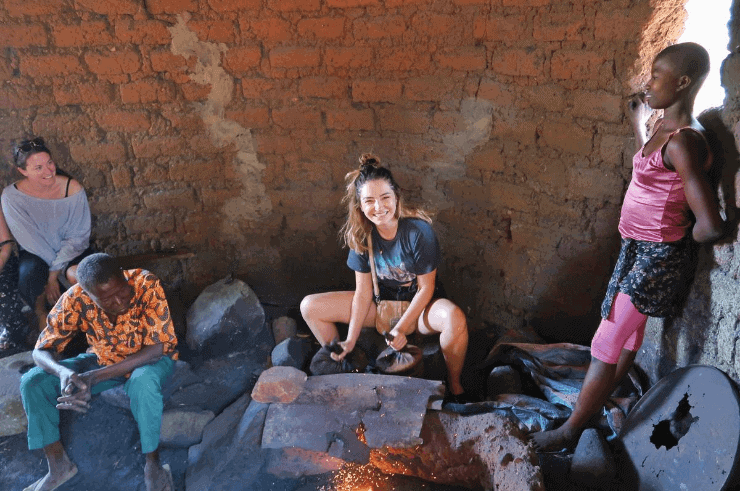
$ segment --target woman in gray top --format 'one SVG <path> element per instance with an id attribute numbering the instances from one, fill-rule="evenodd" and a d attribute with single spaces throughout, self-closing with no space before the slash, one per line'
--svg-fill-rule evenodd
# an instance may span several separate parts
<path id="1" fill-rule="evenodd" d="M 42 137 L 30 140 L 25 140 L 15 145 L 13 153 L 14 164 L 23 178 L 3 190 L 1 199 L 3 212 L 10 230 L 20 247 L 19 288 L 22 298 L 36 310 L 41 328 L 45 327 L 47 304 L 53 305 L 61 295 L 59 280 L 63 277 L 71 284 L 76 284 L 76 266 L 82 258 L 91 253 L 88 248 L 91 228 L 91 219 L 87 197 L 81 183 L 59 172 Z"/>

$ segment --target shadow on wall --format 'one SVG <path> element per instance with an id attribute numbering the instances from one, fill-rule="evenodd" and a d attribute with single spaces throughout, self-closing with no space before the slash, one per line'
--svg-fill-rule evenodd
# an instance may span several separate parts
<path id="1" fill-rule="evenodd" d="M 606 287 L 619 250 L 619 240 L 616 234 L 617 227 L 616 222 L 613 228 L 616 233 L 613 237 L 604 238 L 592 249 L 570 257 L 550 272 L 544 267 L 542 281 L 546 286 L 536 294 L 541 300 L 534 309 L 530 323 L 537 333 L 549 342 L 568 342 L 588 346 L 600 322 L 600 309 Z"/>
<path id="2" fill-rule="evenodd" d="M 732 250 L 733 238 L 737 236 L 738 214 L 735 180 L 740 168 L 740 155 L 736 147 L 734 135 L 721 119 L 721 108 L 713 108 L 702 113 L 698 119 L 708 131 L 708 139 L 715 159 L 709 173 L 712 187 L 719 190 L 720 207 L 735 233 L 730 233 L 715 246 L 700 246 L 696 275 L 680 317 L 651 320 L 647 327 L 644 343 L 636 361 L 647 373 L 652 384 L 667 375 L 677 367 L 697 363 L 717 363 L 721 357 L 716 353 L 721 349 L 719 337 L 722 329 L 718 320 L 728 313 L 712 311 L 717 302 L 714 282 L 711 276 L 712 270 L 728 268 L 722 258 L 728 255 L 723 250 Z"/>

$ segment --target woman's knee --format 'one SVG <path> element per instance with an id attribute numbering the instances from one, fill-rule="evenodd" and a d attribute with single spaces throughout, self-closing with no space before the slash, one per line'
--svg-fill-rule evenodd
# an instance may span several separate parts
<path id="1" fill-rule="evenodd" d="M 307 296 L 303 298 L 300 304 L 300 311 L 305 321 L 312 318 L 315 311 L 316 306 L 317 302 L 317 295 L 313 294 Z"/>
<path id="2" fill-rule="evenodd" d="M 150 365 L 144 365 L 146 366 L 139 367 L 132 372 L 127 384 L 129 394 L 139 395 L 139 396 L 148 394 L 161 396 L 161 387 L 162 383 L 158 374 L 152 369 Z"/>
<path id="3" fill-rule="evenodd" d="M 433 329 L 442 333 L 447 332 L 456 334 L 467 333 L 467 322 L 466 317 L 462 309 L 452 302 L 445 299 L 441 299 L 432 304 L 429 314 L 429 324 Z"/>

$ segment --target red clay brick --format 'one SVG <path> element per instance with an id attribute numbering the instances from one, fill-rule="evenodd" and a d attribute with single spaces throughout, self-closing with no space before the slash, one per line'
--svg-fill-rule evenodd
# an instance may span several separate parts
<path id="1" fill-rule="evenodd" d="M 407 99 L 418 101 L 437 101 L 459 90 L 458 83 L 451 79 L 447 79 L 436 77 L 427 77 L 425 78 L 418 78 L 408 79 L 404 85 L 404 94 Z"/>
<path id="2" fill-rule="evenodd" d="M 72 55 L 43 55 L 34 57 L 25 57 L 21 58 L 20 69 L 20 73 L 33 77 L 41 77 L 66 76 L 75 73 L 84 73 L 84 70 L 77 57 Z"/>
<path id="3" fill-rule="evenodd" d="M 148 115 L 144 112 L 136 111 L 137 112 L 109 109 L 96 115 L 96 120 L 101 127 L 107 131 L 135 132 L 148 130 L 150 126 Z"/>
<path id="4" fill-rule="evenodd" d="M 541 13 L 535 20 L 535 25 L 533 37 L 538 40 L 551 41 L 578 40 L 583 38 L 582 32 L 586 27 L 586 21 L 584 17 L 573 15 L 573 13 L 564 13 L 560 14 L 550 13 Z"/>
<path id="5" fill-rule="evenodd" d="M 130 51 L 116 51 L 118 52 L 100 53 L 89 53 L 85 55 L 85 59 L 90 71 L 99 75 L 108 75 L 129 74 L 138 71 L 141 66 L 139 56 L 136 52 Z"/>
<path id="6" fill-rule="evenodd" d="M 466 130 L 467 126 L 464 118 L 460 112 L 454 111 L 438 111 L 434 113 L 432 121 L 432 126 L 441 132 L 446 133 L 460 132 Z"/>
<path id="7" fill-rule="evenodd" d="M 21 48 L 35 46 L 47 46 L 48 42 L 48 36 L 42 24 L 28 24 L 26 25 L 0 25 L 0 45 L 7 47 L 12 47 Z"/>
<path id="8" fill-rule="evenodd" d="M 217 159 L 205 161 L 193 160 L 192 159 L 182 160 L 177 159 L 169 164 L 169 176 L 172 181 L 182 181 L 204 183 L 222 174 L 222 163 Z"/>
<path id="9" fill-rule="evenodd" d="M 531 26 L 527 23 L 525 14 L 518 15 L 498 16 L 493 16 L 486 18 L 479 18 L 475 20 L 474 27 L 474 38 L 489 41 L 502 41 L 522 38 L 531 35 Z"/>
<path id="10" fill-rule="evenodd" d="M 268 8 L 271 10 L 284 12 L 291 11 L 310 11 L 319 10 L 321 6 L 321 0 L 268 0 Z"/>
<path id="11" fill-rule="evenodd" d="M 78 25 L 55 25 L 52 32 L 54 41 L 57 47 L 74 47 L 93 46 L 108 45 L 113 43 L 113 39 L 108 30 L 108 23 L 101 21 L 95 21 L 93 22 L 82 22 Z"/>
<path id="12" fill-rule="evenodd" d="M 260 65 L 262 55 L 259 47 L 246 46 L 246 47 L 239 46 L 230 48 L 227 52 L 223 54 L 223 66 L 226 71 L 233 75 L 241 75 L 250 72 L 256 67 Z"/>
<path id="13" fill-rule="evenodd" d="M 242 79 L 242 91 L 245 98 L 254 99 L 259 99 L 265 97 L 266 93 L 275 88 L 275 82 L 268 79 L 260 78 L 254 78 L 250 79 Z"/>
<path id="14" fill-rule="evenodd" d="M 154 79 L 144 79 L 138 81 L 120 85 L 120 93 L 121 99 L 124 104 L 129 103 L 169 102 L 175 98 L 175 92 L 173 86 L 169 83 Z"/>
<path id="15" fill-rule="evenodd" d="M 4 5 L 9 15 L 13 17 L 30 16 L 36 16 L 56 14 L 60 12 L 64 3 L 64 0 L 35 0 L 31 1 L 27 0 L 5 0 Z"/>
<path id="16" fill-rule="evenodd" d="M 366 47 L 353 47 L 349 48 L 327 48 L 325 55 L 327 65 L 331 67 L 356 68 L 372 66 L 374 56 L 372 48 Z"/>
<path id="17" fill-rule="evenodd" d="M 395 108 L 389 108 L 379 110 L 378 118 L 381 129 L 385 131 L 389 130 L 401 133 L 420 134 L 425 134 L 429 130 L 431 123 L 431 118 L 429 114 L 421 112 Z"/>
<path id="18" fill-rule="evenodd" d="M 471 5 L 488 4 L 490 0 L 453 0 L 453 3 L 457 5 Z"/>
<path id="19" fill-rule="evenodd" d="M 275 136 L 258 134 L 256 137 L 258 152 L 266 154 L 274 154 L 283 155 L 294 151 L 296 143 L 294 138 L 286 136 Z"/>
<path id="20" fill-rule="evenodd" d="M 352 85 L 352 100 L 360 102 L 397 102 L 401 98 L 402 86 L 400 82 L 390 81 L 355 81 Z"/>
<path id="21" fill-rule="evenodd" d="M 442 52 L 434 56 L 436 61 L 441 67 L 450 68 L 454 70 L 471 71 L 481 70 L 485 69 L 487 64 L 485 47 L 471 47 L 469 48 L 463 48 L 455 50 Z"/>
<path id="22" fill-rule="evenodd" d="M 311 78 L 301 78 L 298 90 L 300 95 L 306 97 L 331 98 L 343 99 L 348 97 L 349 82 L 345 79 L 334 77 L 315 77 Z"/>
<path id="23" fill-rule="evenodd" d="M 135 157 L 138 158 L 147 158 L 164 157 L 180 155 L 188 152 L 188 148 L 182 138 L 171 136 L 164 137 L 134 138 L 131 141 Z"/>
<path id="24" fill-rule="evenodd" d="M 258 107 L 256 108 L 251 108 L 227 111 L 225 113 L 225 117 L 226 119 L 235 121 L 245 128 L 266 128 L 270 126 L 270 118 L 269 109 L 264 107 Z"/>
<path id="25" fill-rule="evenodd" d="M 203 188 L 200 192 L 204 206 L 208 208 L 216 208 L 221 209 L 228 200 L 240 197 L 242 194 L 243 190 L 238 188 L 230 189 L 217 189 Z"/>
<path id="26" fill-rule="evenodd" d="M 524 49 L 510 49 L 494 55 L 491 67 L 495 72 L 507 75 L 520 76 L 539 76 L 543 74 L 544 66 L 544 55 L 540 50 L 531 51 Z"/>
<path id="27" fill-rule="evenodd" d="M 551 62 L 551 67 L 552 77 L 556 79 L 586 80 L 590 79 L 594 80 L 599 78 L 599 71 L 601 64 L 605 61 L 604 57 L 593 52 L 585 51 L 562 50 L 554 53 Z"/>
<path id="28" fill-rule="evenodd" d="M 74 137 L 78 138 L 82 135 L 96 131 L 92 122 L 86 114 L 77 112 L 69 114 L 55 112 L 51 114 L 37 114 L 32 123 L 33 134 L 48 137 L 56 136 L 66 138 Z"/>
<path id="29" fill-rule="evenodd" d="M 469 169 L 484 170 L 489 171 L 500 172 L 505 169 L 505 160 L 503 155 L 501 149 L 489 146 L 477 149 L 466 158 L 466 164 Z"/>
<path id="30" fill-rule="evenodd" d="M 185 188 L 181 189 L 164 190 L 148 193 L 143 196 L 144 205 L 150 210 L 165 210 L 170 213 L 180 208 L 191 210 L 197 210 L 198 206 L 192 189 Z"/>
<path id="31" fill-rule="evenodd" d="M 163 22 L 159 21 L 151 20 L 142 21 L 130 19 L 117 19 L 115 22 L 115 35 L 121 42 L 136 44 L 154 45 L 169 44 L 171 40 L 171 35 Z"/>
<path id="32" fill-rule="evenodd" d="M 273 122 L 278 126 L 289 129 L 299 128 L 308 129 L 322 127 L 321 115 L 320 111 L 308 108 L 291 108 L 273 109 L 272 114 Z"/>
<path id="33" fill-rule="evenodd" d="M 124 145 L 120 142 L 96 142 L 85 143 L 73 142 L 69 143 L 69 149 L 72 159 L 77 163 L 121 162 L 126 159 L 126 151 Z"/>
<path id="34" fill-rule="evenodd" d="M 83 10 L 89 10 L 99 14 L 108 15 L 134 14 L 139 11 L 140 2 L 136 0 L 75 0 L 75 8 Z"/>
<path id="35" fill-rule="evenodd" d="M 270 63 L 273 68 L 280 67 L 285 68 L 318 66 L 320 61 L 320 50 L 312 48 L 288 47 L 283 48 L 276 48 L 270 51 L 269 55 Z"/>
<path id="36" fill-rule="evenodd" d="M 190 101 L 195 101 L 206 100 L 209 96 L 213 87 L 209 84 L 201 84 L 194 82 L 188 82 L 178 85 L 183 94 L 184 99 Z"/>
<path id="37" fill-rule="evenodd" d="M 377 55 L 377 61 L 374 66 L 381 70 L 398 71 L 406 71 L 411 70 L 428 71 L 432 66 L 431 55 L 427 52 L 418 52 L 412 49 L 406 48 L 379 48 Z"/>
<path id="38" fill-rule="evenodd" d="M 226 43 L 233 43 L 236 36 L 234 22 L 226 20 L 217 21 L 213 20 L 191 21 L 187 25 L 191 30 L 195 32 L 200 40 L 213 42 Z"/>
<path id="39" fill-rule="evenodd" d="M 90 199 L 90 208 L 93 215 L 97 217 L 106 214 L 115 214 L 127 216 L 137 205 L 139 200 L 138 196 L 134 195 L 129 192 L 125 193 L 117 192 L 115 193 L 97 194 Z"/>
<path id="40" fill-rule="evenodd" d="M 412 20 L 412 26 L 413 30 L 422 35 L 433 37 L 446 35 L 455 29 L 462 30 L 466 27 L 462 22 L 461 16 L 444 15 L 425 12 L 414 16 Z"/>
<path id="41" fill-rule="evenodd" d="M 343 110 L 331 110 L 326 112 L 327 128 L 339 130 L 374 130 L 375 127 L 373 110 L 369 109 L 355 110 L 357 109 L 345 109 Z"/>
<path id="42" fill-rule="evenodd" d="M 542 129 L 540 143 L 551 147 L 558 148 L 566 152 L 575 154 L 584 155 L 590 154 L 593 148 L 593 132 L 584 130 L 573 124 L 567 124 L 548 121 L 544 121 Z"/>
<path id="43" fill-rule="evenodd" d="M 398 15 L 395 16 L 374 17 L 369 20 L 363 18 L 359 19 L 354 22 L 353 31 L 356 37 L 361 38 L 376 39 L 388 37 L 394 37 L 401 36 L 406 30 L 405 17 Z"/>
<path id="44" fill-rule="evenodd" d="M 249 30 L 260 40 L 264 42 L 280 42 L 290 40 L 292 37 L 290 22 L 277 17 L 270 17 L 253 20 L 249 22 Z"/>
<path id="45" fill-rule="evenodd" d="M 582 117 L 617 123 L 621 121 L 622 115 L 622 98 L 621 96 L 601 91 L 597 92 L 585 91 L 571 91 L 569 95 L 573 105 L 573 116 L 578 117 Z"/>
<path id="46" fill-rule="evenodd" d="M 640 12 L 636 9 L 623 11 L 621 10 L 605 13 L 597 10 L 595 21 L 595 28 L 594 37 L 598 40 L 631 40 L 638 36 L 641 27 L 640 16 Z"/>
<path id="47" fill-rule="evenodd" d="M 168 167 L 164 165 L 147 160 L 140 166 L 135 167 L 133 170 L 134 171 L 133 182 L 136 187 L 150 186 L 154 184 L 166 182 L 170 181 Z"/>
<path id="48" fill-rule="evenodd" d="M 297 26 L 298 34 L 302 37 L 314 37 L 318 39 L 329 39 L 341 37 L 344 33 L 344 18 L 334 17 L 321 17 L 319 18 L 310 18 L 299 21 Z"/>
<path id="49" fill-rule="evenodd" d="M 156 72 L 179 71 L 183 70 L 187 68 L 187 60 L 182 56 L 173 54 L 171 51 L 150 51 L 149 58 L 152 70 Z"/>
<path id="50" fill-rule="evenodd" d="M 476 97 L 489 100 L 500 106 L 505 106 L 513 104 L 515 97 L 510 84 L 504 84 L 488 79 L 481 80 L 476 89 Z"/>
<path id="51" fill-rule="evenodd" d="M 113 85 L 105 82 L 95 82 L 91 83 L 78 83 L 67 85 L 54 86 L 53 90 L 54 98 L 59 105 L 100 105 L 113 103 L 115 98 Z"/>
<path id="52" fill-rule="evenodd" d="M 197 0 L 148 0 L 145 4 L 148 11 L 152 14 L 176 14 L 185 11 L 193 12 L 198 10 L 198 4 Z"/>
<path id="53" fill-rule="evenodd" d="M 0 87 L 0 104 L 3 109 L 20 109 L 29 107 L 40 106 L 47 104 L 53 104 L 54 100 L 52 96 L 51 87 L 29 87 L 5 84 Z"/>
<path id="54" fill-rule="evenodd" d="M 131 188 L 133 183 L 132 180 L 131 170 L 127 167 L 119 167 L 117 166 L 111 170 L 111 180 L 114 188 L 118 189 L 122 189 Z"/>
<path id="55" fill-rule="evenodd" d="M 363 7 L 368 6 L 377 6 L 381 5 L 380 0 L 327 0 L 327 7 L 342 8 Z"/>
<path id="56" fill-rule="evenodd" d="M 209 7 L 218 12 L 226 12 L 248 10 L 258 10 L 261 6 L 263 0 L 208 0 Z"/>

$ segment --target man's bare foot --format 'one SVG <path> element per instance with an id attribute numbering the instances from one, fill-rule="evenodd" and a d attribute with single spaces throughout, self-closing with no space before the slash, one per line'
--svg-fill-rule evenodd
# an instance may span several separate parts
<path id="1" fill-rule="evenodd" d="M 51 471 L 42 478 L 24 489 L 24 491 L 52 491 L 54 490 L 71 479 L 77 474 L 78 470 L 76 466 L 71 461 L 67 460 L 68 465 L 64 464 L 52 476 Z"/>
<path id="2" fill-rule="evenodd" d="M 580 435 L 580 431 L 572 431 L 563 426 L 554 430 L 537 432 L 529 435 L 529 439 L 537 452 L 554 452 L 562 450 L 563 448 L 572 449 L 576 446 Z"/>
<path id="3" fill-rule="evenodd" d="M 172 478 L 168 463 L 163 466 L 155 465 L 151 465 L 147 462 L 145 466 L 145 482 L 147 491 L 174 491 L 172 484 Z"/>

